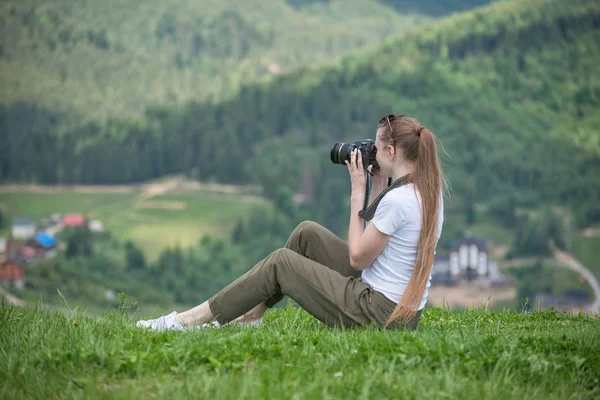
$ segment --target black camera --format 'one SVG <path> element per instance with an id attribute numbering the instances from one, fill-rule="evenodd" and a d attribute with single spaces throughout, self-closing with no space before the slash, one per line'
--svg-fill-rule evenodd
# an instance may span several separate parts
<path id="1" fill-rule="evenodd" d="M 377 150 L 375 146 L 375 142 L 371 139 L 364 139 L 362 140 L 358 140 L 353 144 L 348 144 L 340 142 L 335 143 L 330 151 L 330 156 L 332 163 L 345 165 L 346 160 L 350 161 L 351 152 L 356 149 L 360 150 L 362 157 L 362 163 L 364 168 L 367 169 L 370 164 L 375 169 L 380 168 L 376 161 L 376 154 Z"/>

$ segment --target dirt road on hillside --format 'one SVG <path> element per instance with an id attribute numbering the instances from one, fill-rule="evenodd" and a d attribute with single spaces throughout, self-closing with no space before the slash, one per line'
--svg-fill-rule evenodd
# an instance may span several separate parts
<path id="1" fill-rule="evenodd" d="M 553 261 L 552 265 L 569 269 L 583 276 L 589 283 L 594 293 L 595 299 L 592 303 L 587 306 L 586 309 L 596 313 L 600 313 L 600 285 L 596 276 L 572 255 L 558 249 L 552 241 L 550 247 L 554 257 L 528 257 L 509 260 L 499 262 L 500 269 L 517 268 L 534 265 L 537 263 L 543 263 Z"/>
<path id="2" fill-rule="evenodd" d="M 0 184 L 0 193 L 59 193 L 64 192 L 87 193 L 133 193 L 140 192 L 141 200 L 164 194 L 170 191 L 176 190 L 193 191 L 195 190 L 222 193 L 237 194 L 245 192 L 260 192 L 260 187 L 255 185 L 238 185 L 211 183 L 204 183 L 190 180 L 177 176 L 161 180 L 137 184 L 111 185 L 49 185 L 27 184 Z"/>
<path id="3" fill-rule="evenodd" d="M 2 287 L 0 287 L 0 297 L 2 297 L 10 304 L 15 305 L 21 307 L 27 306 L 27 302 L 23 300 L 18 298 L 10 293 L 5 289 Z"/>
<path id="4" fill-rule="evenodd" d="M 11 184 L 6 185 L 0 185 L 0 193 L 34 193 L 45 194 L 71 192 L 78 193 L 135 193 L 138 189 L 138 187 L 133 185 L 56 185 L 43 185 L 29 184 L 25 185 Z"/>
<path id="5" fill-rule="evenodd" d="M 595 301 L 587 307 L 593 312 L 600 313 L 600 285 L 597 279 L 591 271 L 584 266 L 574 257 L 570 254 L 562 251 L 557 248 L 552 241 L 550 245 L 554 255 L 565 267 L 574 271 L 584 276 L 594 291 L 595 297 Z"/>

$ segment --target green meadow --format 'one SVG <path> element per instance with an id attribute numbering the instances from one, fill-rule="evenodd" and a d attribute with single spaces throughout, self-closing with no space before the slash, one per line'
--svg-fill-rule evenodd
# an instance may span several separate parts
<path id="1" fill-rule="evenodd" d="M 45 218 L 54 213 L 84 213 L 88 218 L 102 221 L 106 230 L 119 239 L 132 241 L 138 245 L 150 259 L 154 259 L 165 247 L 179 245 L 183 247 L 195 244 L 205 233 L 217 237 L 227 237 L 238 218 L 243 216 L 253 207 L 269 204 L 258 196 L 221 193 L 199 190 L 176 191 L 143 200 L 138 192 L 124 193 L 83 193 L 66 191 L 52 193 L 0 192 L 0 206 L 8 216 L 27 216 L 37 219 Z M 4 229 L 0 231 L 0 235 L 8 235 L 10 228 L 10 219 Z"/>
<path id="2" fill-rule="evenodd" d="M 19 399 L 129 398 L 294 399 L 372 399 L 442 399 L 597 399 L 600 395 L 600 319 L 596 316 L 573 315 L 550 310 L 521 313 L 514 311 L 491 312 L 485 308 L 449 312 L 438 308 L 426 308 L 417 331 L 383 331 L 370 327 L 351 329 L 329 328 L 290 303 L 287 307 L 268 310 L 262 326 L 250 328 L 231 326 L 219 329 L 208 328 L 185 332 L 154 332 L 135 328 L 135 321 L 141 317 L 114 310 L 92 320 L 76 312 L 52 313 L 41 308 L 21 309 L 1 303 L 0 311 L 0 397 Z"/>

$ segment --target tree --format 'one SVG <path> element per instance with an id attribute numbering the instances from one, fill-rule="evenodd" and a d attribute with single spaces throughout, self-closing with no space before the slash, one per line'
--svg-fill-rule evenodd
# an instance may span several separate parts
<path id="1" fill-rule="evenodd" d="M 465 209 L 466 223 L 469 225 L 473 225 L 476 221 L 475 198 L 475 188 L 473 184 L 468 184 L 465 195 Z"/>
<path id="2" fill-rule="evenodd" d="M 523 255 L 528 255 L 543 256 L 551 254 L 550 241 L 554 241 L 557 247 L 564 249 L 566 245 L 565 230 L 563 219 L 558 213 L 550 208 L 546 207 L 539 210 L 539 214 L 535 218 L 524 216 L 520 221 L 517 227 L 517 231 L 513 245 L 510 254 L 511 257 Z"/>
<path id="3" fill-rule="evenodd" d="M 125 255 L 127 267 L 131 269 L 146 269 L 146 260 L 143 254 L 139 248 L 131 241 L 127 241 L 125 245 Z"/>
<path id="4" fill-rule="evenodd" d="M 79 227 L 72 229 L 68 236 L 67 240 L 66 257 L 71 258 L 77 256 L 83 256 L 88 257 L 93 254 L 92 237 L 91 232 L 87 226 Z"/>
<path id="5" fill-rule="evenodd" d="M 239 219 L 236 223 L 235 227 L 231 235 L 231 242 L 235 244 L 241 243 L 245 240 L 247 236 L 246 231 L 243 220 Z"/>

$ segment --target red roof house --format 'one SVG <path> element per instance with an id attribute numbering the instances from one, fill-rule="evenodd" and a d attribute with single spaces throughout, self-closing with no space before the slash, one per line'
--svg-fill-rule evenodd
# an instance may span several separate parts
<path id="1" fill-rule="evenodd" d="M 21 249 L 21 253 L 25 256 L 31 258 L 29 257 L 33 257 L 37 256 L 40 251 L 40 250 L 32 246 L 23 246 Z"/>
<path id="2" fill-rule="evenodd" d="M 83 214 L 68 214 L 63 217 L 63 224 L 64 226 L 77 227 L 81 227 L 85 225 L 85 218 Z"/>
<path id="3" fill-rule="evenodd" d="M 16 282 L 22 280 L 24 273 L 24 264 L 22 260 L 13 259 L 9 259 L 4 262 L 0 265 L 0 282 Z"/>

